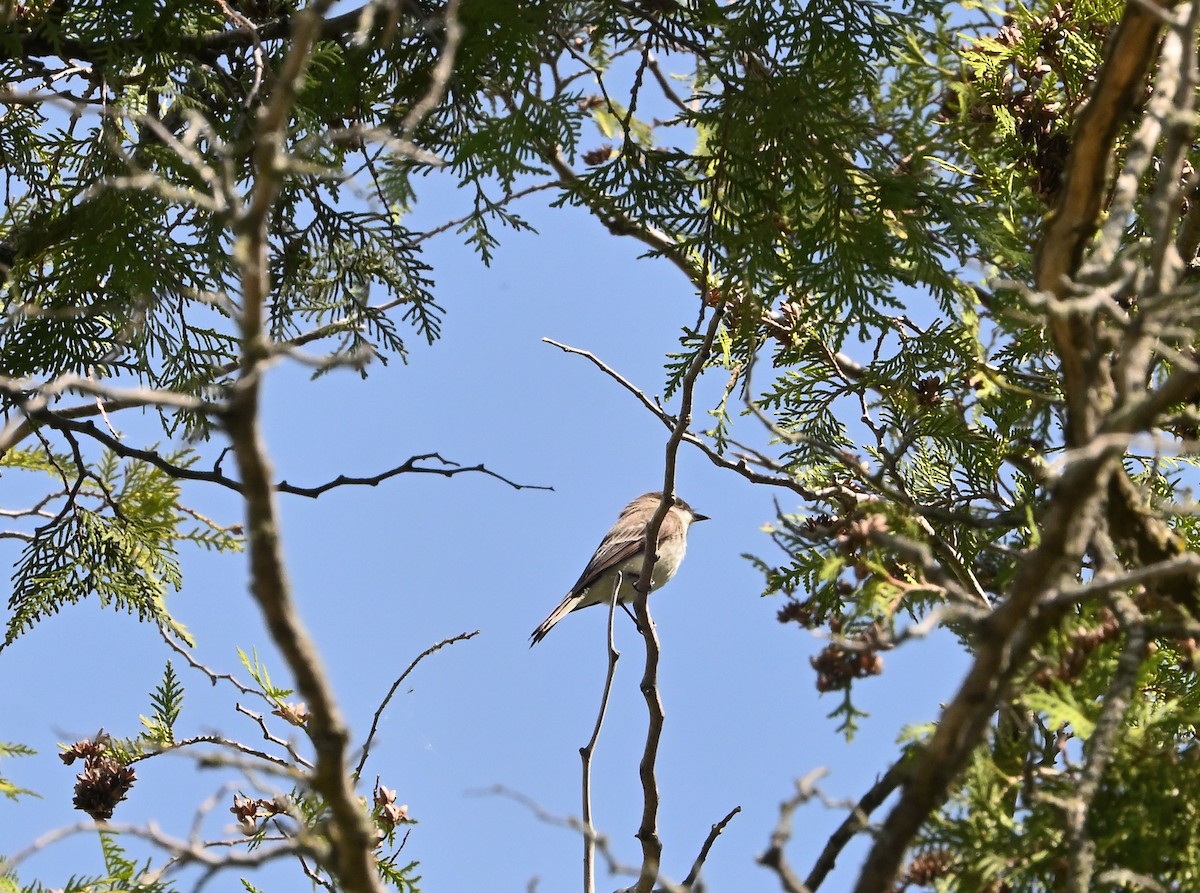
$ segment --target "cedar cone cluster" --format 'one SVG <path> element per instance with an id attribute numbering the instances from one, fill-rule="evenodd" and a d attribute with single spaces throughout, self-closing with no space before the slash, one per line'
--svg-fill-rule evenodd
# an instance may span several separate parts
<path id="1" fill-rule="evenodd" d="M 136 775 L 133 769 L 107 753 L 109 737 L 102 729 L 91 739 L 85 739 L 77 742 L 63 752 L 60 757 L 66 765 L 70 765 L 77 759 L 84 760 L 84 770 L 76 776 L 73 803 L 75 808 L 85 812 L 98 822 L 110 819 L 117 803 L 123 801 L 136 780 Z"/>
<path id="2" fill-rule="evenodd" d="M 842 551 L 851 553 L 864 544 L 874 530 L 886 530 L 886 522 L 881 516 L 859 519 L 848 517 L 836 517 L 826 513 L 819 513 L 808 517 L 798 524 L 789 525 L 792 532 L 798 536 L 816 543 L 835 542 Z M 808 629 L 814 629 L 825 624 L 829 609 L 810 598 L 802 601 L 791 599 L 777 613 L 777 621 L 784 624 L 794 622 Z M 839 580 L 835 585 L 841 595 L 849 595 L 854 587 L 849 581 Z"/>
<path id="3" fill-rule="evenodd" d="M 768 335 L 783 344 L 792 344 L 797 330 L 801 329 L 811 317 L 807 299 L 802 296 L 802 299 L 785 301 L 776 309 L 766 311 L 762 314 L 761 321 Z"/>
<path id="4" fill-rule="evenodd" d="M 886 648 L 881 627 L 871 626 L 858 635 L 844 637 L 847 644 L 830 644 L 809 661 L 817 673 L 816 688 L 821 692 L 846 689 L 853 680 L 881 674 L 884 664 L 878 652 Z M 799 536 L 816 541 L 833 541 L 840 552 L 852 556 L 870 543 L 873 538 L 889 529 L 886 517 L 880 514 L 857 517 L 834 517 L 823 513 L 809 517 L 791 528 Z M 843 618 L 829 615 L 829 609 L 810 598 L 803 601 L 791 600 L 778 611 L 777 618 L 781 623 L 796 622 L 808 628 L 816 628 L 828 620 L 829 630 L 835 635 L 842 635 Z M 854 586 L 847 581 L 838 581 L 837 586 L 841 592 L 848 594 Z M 863 564 L 855 564 L 855 572 L 861 576 L 869 572 Z"/>
<path id="5" fill-rule="evenodd" d="M 813 539 L 821 539 L 836 531 L 840 528 L 842 521 L 826 513 L 820 513 L 805 519 L 799 527 L 799 532 L 806 537 Z"/>
<path id="6" fill-rule="evenodd" d="M 932 886 L 933 882 L 949 874 L 953 867 L 953 860 L 951 855 L 948 851 L 940 850 L 930 850 L 915 855 L 904 870 L 897 889 L 904 890 L 910 885 L 922 887 Z"/>
<path id="7" fill-rule="evenodd" d="M 306 728 L 310 715 L 309 711 L 305 702 L 279 702 L 277 707 L 272 714 L 283 719 L 292 725 L 301 728 Z"/>
<path id="8" fill-rule="evenodd" d="M 855 554 L 862 548 L 870 543 L 873 537 L 887 532 L 889 528 L 886 517 L 880 514 L 874 514 L 868 516 L 849 519 L 842 526 L 836 536 L 836 540 L 839 550 L 846 554 Z"/>
<path id="9" fill-rule="evenodd" d="M 1186 672 L 1195 672 L 1200 662 L 1197 661 L 1197 656 L 1200 651 L 1196 638 L 1188 638 L 1179 641 L 1176 645 L 1181 654 L 1180 663 L 1180 667 Z"/>
<path id="10" fill-rule="evenodd" d="M 791 599 L 777 612 L 777 621 L 784 624 L 794 622 L 808 629 L 815 629 L 825 624 L 829 614 L 829 607 L 823 606 L 816 600 L 811 597 L 802 601 Z M 838 580 L 835 584 L 838 594 L 843 597 L 849 596 L 854 590 L 854 585 L 847 580 Z M 840 621 L 836 619 L 829 622 L 831 627 L 840 626 Z"/>
<path id="11" fill-rule="evenodd" d="M 1072 39 L 1083 37 L 1102 43 L 1113 26 L 1086 15 L 1074 16 L 1072 0 L 1064 0 L 1043 16 L 1035 16 L 1021 24 L 1008 15 L 993 39 L 1004 48 L 1025 45 L 1030 35 L 1038 36 L 1037 55 L 1032 61 L 1015 60 L 1003 78 L 1000 95 L 983 98 L 968 110 L 969 120 L 990 125 L 998 120 L 996 109 L 1003 108 L 1014 124 L 1021 150 L 1021 168 L 1031 171 L 1031 186 L 1045 204 L 1053 206 L 1061 189 L 1070 140 L 1067 128 L 1060 124 L 1060 118 L 1071 118 L 1085 98 L 1092 78 L 1088 77 L 1083 90 L 1072 93 L 1069 87 L 1055 83 L 1051 89 L 1044 89 L 1048 75 L 1057 82 L 1065 80 L 1064 52 Z M 948 119 L 956 117 L 959 110 L 959 95 L 950 91 L 943 100 L 943 116 Z M 987 51 L 977 43 L 971 49 L 976 52 Z"/>
<path id="12" fill-rule="evenodd" d="M 387 788 L 378 782 L 374 794 L 374 808 L 373 816 L 378 827 L 385 835 L 390 833 L 399 824 L 413 822 L 408 816 L 408 804 L 396 804 L 396 791 Z"/>
<path id="13" fill-rule="evenodd" d="M 612 154 L 613 148 L 610 144 L 604 144 L 600 146 L 586 151 L 580 156 L 586 165 L 593 166 L 602 164 L 609 160 Z"/>
<path id="14" fill-rule="evenodd" d="M 287 812 L 285 807 L 281 802 L 259 798 L 251 798 L 241 795 L 234 795 L 234 805 L 229 810 L 235 816 L 242 831 L 248 836 L 255 834 L 257 830 L 257 820 Z"/>
<path id="15" fill-rule="evenodd" d="M 1089 655 L 1104 643 L 1116 639 L 1120 632 L 1119 621 L 1107 608 L 1101 616 L 1100 626 L 1094 628 L 1081 626 L 1071 633 L 1057 665 L 1043 668 L 1037 671 L 1033 678 L 1034 683 L 1043 688 L 1049 688 L 1054 681 L 1072 682 L 1084 671 Z"/>
<path id="16" fill-rule="evenodd" d="M 861 648 L 847 649 L 835 644 L 829 644 L 817 656 L 810 658 L 810 663 L 817 672 L 817 690 L 822 693 L 847 688 L 854 679 L 860 679 L 882 673 L 883 667 L 882 659 L 877 652 L 875 646 L 865 645 Z"/>
<path id="17" fill-rule="evenodd" d="M 919 380 L 915 386 L 916 395 L 918 404 L 924 407 L 934 408 L 942 403 L 942 390 L 945 384 L 939 375 L 931 375 Z"/>
<path id="18" fill-rule="evenodd" d="M 818 607 L 809 599 L 798 601 L 793 599 L 788 601 L 777 613 L 777 619 L 779 623 L 784 624 L 794 622 L 808 629 L 813 629 L 822 622 L 821 614 Z"/>
<path id="19" fill-rule="evenodd" d="M 1056 125 L 1064 110 L 1062 104 L 1038 96 L 1044 78 L 1055 70 L 1049 62 L 1057 53 L 1057 38 L 1065 24 L 1068 13 L 1062 4 L 1058 4 L 1045 19 L 1032 23 L 1033 29 L 1042 32 L 1041 50 L 1047 56 L 1040 56 L 1030 65 L 1018 62 L 1015 67 L 1021 88 L 1015 89 L 1012 74 L 1005 75 L 1003 105 L 1016 121 L 1017 134 L 1022 145 L 1024 165 L 1032 172 L 1032 188 L 1047 205 L 1053 205 L 1061 188 L 1070 142 L 1067 132 Z M 1010 18 L 997 35 L 997 42 L 1011 47 L 1024 39 L 1020 29 Z"/>

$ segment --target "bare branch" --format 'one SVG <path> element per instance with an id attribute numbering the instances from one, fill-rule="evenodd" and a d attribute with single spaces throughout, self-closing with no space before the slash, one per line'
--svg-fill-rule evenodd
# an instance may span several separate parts
<path id="1" fill-rule="evenodd" d="M 181 866 L 198 865 L 213 871 L 255 868 L 281 858 L 303 853 L 313 855 L 309 842 L 297 838 L 276 846 L 264 846 L 249 852 L 227 852 L 217 856 L 207 851 L 206 844 L 181 840 L 163 832 L 153 823 L 145 826 L 107 822 L 100 826 L 94 821 L 86 821 L 54 830 L 40 837 L 28 846 L 12 856 L 0 860 L 0 870 L 9 871 L 37 853 L 60 841 L 79 834 L 91 834 L 101 831 L 118 835 L 125 835 L 145 840 L 169 853 L 173 864 Z"/>
<path id="2" fill-rule="evenodd" d="M 299 775 L 292 762 L 216 734 L 191 736 L 139 755 L 128 761 L 132 763 L 204 744 L 209 744 L 235 751 L 246 756 L 271 764 L 297 779 Z M 212 765 L 228 765 L 231 763 L 209 756 L 200 756 L 198 761 Z"/>
<path id="3" fill-rule="evenodd" d="M 1168 2 L 1128 3 L 1110 43 L 1094 89 L 1075 126 L 1076 137 L 1069 156 L 1061 198 L 1047 226 L 1038 255 L 1036 283 L 1038 289 L 1062 299 L 1067 296 L 1087 244 L 1096 230 L 1107 188 L 1105 183 L 1119 130 L 1140 95 L 1163 27 L 1162 11 L 1169 8 Z M 1050 324 L 1061 361 L 1068 412 L 1068 438 L 1070 445 L 1078 445 L 1087 439 L 1089 360 L 1094 354 L 1094 326 L 1083 319 L 1051 315 Z"/>
<path id="4" fill-rule="evenodd" d="M 1044 608 L 1044 599 L 1071 580 L 1101 519 L 1103 496 L 1109 478 L 1119 466 L 1120 446 L 1108 443 L 1105 448 L 1081 453 L 1081 459 L 1069 463 L 1052 492 L 1041 526 L 1043 540 L 1023 563 L 1000 606 L 978 624 L 974 661 L 956 694 L 945 707 L 933 735 L 914 757 L 898 802 L 885 821 L 869 853 L 855 888 L 855 893 L 876 893 L 891 886 L 909 843 L 931 811 L 941 803 L 949 786 L 987 729 L 988 721 L 1016 673 L 1023 667 L 1032 649 L 1066 608 Z"/>
<path id="5" fill-rule="evenodd" d="M 1158 563 L 1135 568 L 1125 573 L 1102 577 L 1081 585 L 1072 585 L 1048 596 L 1043 602 L 1048 608 L 1077 604 L 1085 600 L 1109 593 L 1125 591 L 1178 576 L 1193 577 L 1200 573 L 1200 554 L 1190 552 Z"/>
<path id="6" fill-rule="evenodd" d="M 280 492 L 315 498 L 330 490 L 344 486 L 375 486 L 395 476 L 406 473 L 431 474 L 449 477 L 465 473 L 480 473 L 500 481 L 517 490 L 528 489 L 554 491 L 552 486 L 519 483 L 489 469 L 481 463 L 471 466 L 463 466 L 436 453 L 426 453 L 411 457 L 399 466 L 369 477 L 350 477 L 342 474 L 335 479 L 313 487 L 301 487 L 281 480 L 275 487 Z M 426 461 L 437 461 L 444 467 L 429 467 L 417 464 Z"/>
<path id="7" fill-rule="evenodd" d="M 870 814 L 881 805 L 904 780 L 906 758 L 901 758 L 888 769 L 854 806 L 848 816 L 829 838 L 805 880 L 804 887 L 813 892 L 819 888 L 835 865 L 838 856 L 851 839 L 867 827 Z"/>
<path id="8" fill-rule="evenodd" d="M 787 860 L 784 850 L 791 838 L 793 815 L 798 808 L 816 795 L 815 783 L 827 774 L 827 769 L 821 768 L 813 771 L 803 778 L 796 781 L 796 794 L 781 804 L 779 810 L 780 816 L 775 828 L 772 832 L 768 849 L 757 858 L 758 863 L 773 870 L 778 876 L 785 893 L 812 893 L 809 889 L 794 871 Z"/>
<path id="9" fill-rule="evenodd" d="M 620 652 L 615 648 L 614 627 L 615 613 L 619 591 L 624 579 L 624 572 L 618 571 L 614 580 L 609 606 L 607 629 L 607 668 L 601 701 L 591 737 L 585 746 L 579 750 L 582 764 L 582 821 L 588 833 L 583 836 L 584 844 L 584 893 L 595 893 L 594 861 L 595 857 L 595 827 L 592 816 L 591 795 L 591 761 L 605 717 Z"/>
<path id="10" fill-rule="evenodd" d="M 295 764 L 303 766 L 309 769 L 313 768 L 313 763 L 300 755 L 291 741 L 278 737 L 269 730 L 264 716 L 239 703 L 234 706 L 236 711 L 254 720 L 262 732 L 264 739 L 285 749 Z"/>
<path id="11" fill-rule="evenodd" d="M 168 646 L 183 658 L 194 669 L 206 676 L 212 685 L 216 686 L 220 681 L 226 681 L 243 694 L 250 694 L 261 698 L 273 704 L 261 691 L 246 685 L 230 674 L 217 673 L 197 660 L 190 650 L 179 644 L 166 627 L 160 624 L 159 628 L 160 634 Z"/>
<path id="12" fill-rule="evenodd" d="M 426 649 L 415 658 L 393 683 L 373 715 L 372 722 L 366 739 L 362 747 L 360 759 L 352 774 L 357 779 L 361 778 L 362 772 L 368 757 L 382 714 L 400 686 L 422 660 L 449 645 L 468 640 L 478 635 L 481 631 L 477 630 L 469 633 L 465 632 L 444 639 Z"/>
<path id="13" fill-rule="evenodd" d="M 648 609 L 648 599 L 654 566 L 657 560 L 657 545 L 660 528 L 672 503 L 678 449 L 690 424 L 696 382 L 709 357 L 722 322 L 724 303 L 714 308 L 702 343 L 686 369 L 680 389 L 680 411 L 665 448 L 663 496 L 659 506 L 647 525 L 642 568 L 636 585 L 635 613 L 646 647 L 645 667 L 640 686 L 648 711 L 647 735 L 639 770 L 643 791 L 643 813 L 637 836 L 642 845 L 643 861 L 635 893 L 650 893 L 661 871 L 662 844 L 657 831 L 658 794 L 656 772 L 656 763 L 664 717 L 657 676 L 660 647 L 656 628 Z"/>
<path id="14" fill-rule="evenodd" d="M 496 785 L 479 793 L 488 795 L 501 796 L 519 803 L 530 811 L 539 821 L 576 832 L 593 840 L 597 851 L 604 860 L 610 873 L 616 875 L 637 875 L 637 868 L 620 862 L 612 852 L 607 837 L 599 833 L 592 827 L 571 816 L 561 816 L 551 813 L 531 798 L 526 795 L 500 785 Z"/>
<path id="15" fill-rule="evenodd" d="M 742 457 L 735 461 L 719 453 L 693 432 L 687 431 L 682 434 L 682 440 L 701 450 L 714 465 L 736 472 L 751 482 L 789 489 L 805 498 L 815 498 L 811 492 L 784 474 L 763 474 L 752 469 L 746 458 Z M 578 355 L 585 358 L 629 392 L 670 430 L 674 429 L 677 420 L 636 386 L 592 352 L 561 343 L 550 338 L 543 338 L 542 341 L 567 353 Z"/>
<path id="16" fill-rule="evenodd" d="M 741 805 L 734 807 L 726 816 L 717 823 L 713 824 L 688 875 L 680 885 L 682 889 L 690 891 L 698 881 L 700 872 L 715 841 L 729 823 L 741 810 Z"/>
<path id="17" fill-rule="evenodd" d="M 375 834 L 345 766 L 350 734 L 313 641 L 300 619 L 286 577 L 271 468 L 263 440 L 259 407 L 263 365 L 270 358 L 270 346 L 264 327 L 264 313 L 270 294 L 268 250 L 270 214 L 278 192 L 285 159 L 284 140 L 286 125 L 331 0 L 315 0 L 294 17 L 290 43 L 267 103 L 257 116 L 252 155 L 253 186 L 246 204 L 236 213 L 234 253 L 241 281 L 242 301 L 238 318 L 241 339 L 239 376 L 224 418 L 242 480 L 251 573 L 250 589 L 310 711 L 307 728 L 317 760 L 310 782 L 329 807 L 329 853 L 320 860 L 350 893 L 377 893 L 383 889 L 374 865 Z"/>
<path id="18" fill-rule="evenodd" d="M 494 478 L 517 490 L 529 489 L 553 491 L 553 486 L 522 484 L 489 469 L 482 462 L 466 467 L 434 452 L 411 456 L 400 465 L 371 476 L 350 476 L 343 474 L 334 479 L 312 486 L 295 485 L 283 480 L 273 485 L 276 491 L 315 499 L 329 491 L 344 486 L 375 486 L 394 477 L 404 474 L 428 474 L 451 477 L 461 474 L 478 473 Z M 121 457 L 145 462 L 161 470 L 174 479 L 212 483 L 241 494 L 245 493 L 243 484 L 216 469 L 204 470 L 181 466 L 170 462 L 155 450 L 141 449 L 129 446 L 92 422 L 78 422 L 46 409 L 36 414 L 35 418 L 60 431 L 83 434 L 97 441 Z M 441 468 L 418 464 L 423 462 L 438 462 Z"/>

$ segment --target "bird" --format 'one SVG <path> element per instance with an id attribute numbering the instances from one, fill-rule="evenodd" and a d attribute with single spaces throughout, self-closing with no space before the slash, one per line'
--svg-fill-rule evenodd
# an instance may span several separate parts
<path id="1" fill-rule="evenodd" d="M 616 522 L 604 537 L 579 578 L 562 601 L 532 633 L 530 647 L 539 642 L 570 612 L 593 605 L 610 603 L 618 574 L 622 575 L 617 601 L 624 606 L 636 599 L 636 587 L 643 565 L 646 528 L 662 501 L 662 491 L 642 494 L 625 506 Z M 708 516 L 696 512 L 681 498 L 674 496 L 658 532 L 655 564 L 652 573 L 650 590 L 657 590 L 674 576 L 685 556 L 687 530 L 693 522 L 707 520 Z"/>

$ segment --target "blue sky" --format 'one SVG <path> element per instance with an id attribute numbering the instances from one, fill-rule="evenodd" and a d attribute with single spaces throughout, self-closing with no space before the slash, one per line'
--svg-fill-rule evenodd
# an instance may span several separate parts
<path id="1" fill-rule="evenodd" d="M 652 395 L 662 391 L 662 359 L 697 313 L 693 288 L 670 264 L 639 258 L 641 244 L 613 237 L 580 211 L 550 211 L 536 195 L 522 207 L 542 233 L 507 235 L 492 268 L 486 268 L 449 233 L 429 245 L 439 299 L 447 311 L 442 340 L 427 348 L 414 336 L 409 364 L 374 365 L 367 382 L 346 371 L 310 382 L 308 369 L 282 364 L 269 375 L 265 404 L 267 445 L 280 477 L 301 485 L 384 470 L 415 454 L 434 451 L 463 464 L 481 463 L 514 480 L 555 489 L 516 491 L 485 475 L 401 476 L 373 488 L 344 488 L 312 500 L 280 496 L 288 567 L 304 619 L 314 633 L 359 742 L 390 683 L 420 651 L 446 637 L 478 628 L 479 637 L 443 650 L 419 666 L 385 712 L 366 778 L 380 777 L 417 820 L 406 851 L 421 864 L 425 891 L 525 890 L 533 877 L 542 891 L 579 889 L 581 841 L 573 833 L 541 822 L 517 802 L 479 792 L 502 784 L 560 815 L 579 815 L 579 749 L 591 733 L 605 671 L 605 612 L 599 608 L 571 615 L 538 647 L 527 648 L 529 631 L 556 605 L 626 501 L 661 486 L 666 430 L 631 397 L 584 360 L 541 343 L 545 336 L 595 352 Z M 743 808 L 714 847 L 704 872 L 712 890 L 775 889 L 776 879 L 756 864 L 794 779 L 826 766 L 825 792 L 835 797 L 858 797 L 890 763 L 903 725 L 931 721 L 965 665 L 950 637 L 939 635 L 885 655 L 884 676 L 858 684 L 855 702 L 872 713 L 849 744 L 826 717 L 839 696 L 818 696 L 808 661 L 822 641 L 774 619 L 781 600 L 761 598 L 762 579 L 742 553 L 775 557 L 761 526 L 773 517 L 772 498 L 795 510 L 789 494 L 752 485 L 683 446 L 677 491 L 713 520 L 694 528 L 684 567 L 651 604 L 663 644 L 660 677 L 666 720 L 659 761 L 664 871 L 676 881 L 685 875 L 711 825 L 737 804 Z M 38 757 L 0 762 L 0 774 L 41 793 L 43 800 L 0 801 L 0 852 L 13 852 L 43 833 L 83 817 L 69 807 L 75 769 L 62 766 L 53 745 L 106 730 L 133 735 L 169 652 L 152 629 L 86 602 L 50 619 L 0 654 L 0 739 L 34 745 Z M 641 793 L 637 773 L 647 719 L 638 686 L 644 654 L 631 622 L 617 616 L 617 641 L 623 654 L 593 769 L 595 821 L 625 862 L 637 863 Z M 287 681 L 246 590 L 246 557 L 184 553 L 185 586 L 169 607 L 196 634 L 201 661 L 244 678 L 234 648 L 257 649 L 281 685 Z M 198 770 L 187 757 L 171 756 L 139 765 L 140 781 L 114 818 L 186 834 L 195 808 L 231 774 Z M 188 693 L 178 734 L 221 733 L 261 745 L 257 727 L 234 711 L 234 693 L 216 688 L 175 661 Z M 90 835 L 51 847 L 22 866 L 22 877 L 61 887 L 70 874 L 100 871 L 99 847 Z M 804 873 L 844 813 L 813 804 L 798 813 L 789 857 Z M 439 186 L 418 207 L 414 219 L 431 225 L 467 211 L 465 198 Z M 186 499 L 219 522 L 240 521 L 235 498 L 189 483 Z M 850 848 L 823 890 L 848 889 L 860 847 Z M 264 889 L 297 889 L 291 867 L 261 874 Z M 226 796 L 209 821 L 207 837 L 219 837 L 231 824 Z M 241 890 L 235 873 L 210 880 L 208 891 Z M 119 416 L 116 425 L 134 438 L 147 423 Z M 600 872 L 598 890 L 630 884 Z M 13 541 L 0 541 L 0 558 L 16 558 Z M 724 383 L 715 375 L 703 391 L 710 399 Z"/>

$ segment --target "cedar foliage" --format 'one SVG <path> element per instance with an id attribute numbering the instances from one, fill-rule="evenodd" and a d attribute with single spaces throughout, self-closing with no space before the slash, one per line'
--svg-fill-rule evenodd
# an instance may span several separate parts
<path id="1" fill-rule="evenodd" d="M 946 622 L 972 654 L 987 640 L 987 611 L 1005 604 L 1047 541 L 1071 427 L 1052 297 L 1033 290 L 1045 220 L 1066 202 L 1077 120 L 1097 82 L 1124 7 L 1106 0 L 1020 5 L 846 2 L 465 0 L 457 18 L 463 34 L 444 94 L 428 94 L 448 33 L 433 1 L 381 3 L 365 27 L 354 10 L 327 17 L 284 131 L 288 158 L 271 216 L 269 337 L 322 353 L 316 372 L 404 357 L 410 338 L 435 342 L 445 312 L 422 247 L 430 235 L 405 226 L 427 176 L 451 176 L 475 210 L 450 226 L 488 263 L 508 230 L 526 229 L 518 193 L 551 180 L 560 204 L 587 208 L 617 236 L 633 236 L 695 283 L 699 310 L 724 315 L 707 372 L 729 383 L 703 438 L 718 458 L 769 415 L 774 445 L 759 465 L 793 496 L 756 561 L 785 621 L 828 630 L 838 637 L 816 661 L 815 684 L 840 695 L 837 722 L 854 732 L 853 682 L 877 672 L 904 629 L 951 605 Z M 241 532 L 188 512 L 177 485 L 221 432 L 219 405 L 242 363 L 233 213 L 252 187 L 255 123 L 290 46 L 295 0 L 218 2 L 37 0 L 0 7 L 4 205 L 0 217 L 0 410 L 17 433 L 0 463 L 44 480 L 43 512 L 19 518 L 25 543 L 15 567 L 4 645 L 85 596 L 171 628 L 167 597 L 182 584 L 177 553 L 184 544 L 238 550 Z M 1075 562 L 1046 580 L 1040 619 L 989 708 L 987 727 L 920 822 L 896 884 L 949 890 L 1042 891 L 1081 881 L 1187 890 L 1199 874 L 1194 605 L 1155 576 L 1050 608 L 1052 594 L 1188 553 L 1198 525 L 1184 503 L 1198 422 L 1195 390 L 1136 425 L 1154 444 L 1123 446 L 1115 472 L 1141 502 L 1110 502 Z M 1190 122 L 1171 125 L 1158 166 L 1143 166 L 1110 271 L 1075 283 L 1075 324 L 1096 332 L 1097 414 L 1116 413 L 1130 398 L 1116 383 L 1123 354 L 1150 339 L 1145 391 L 1195 367 L 1195 191 Z M 95 386 L 151 389 L 195 398 L 185 406 L 157 405 L 164 443 L 121 444 L 71 413 L 62 392 Z M 112 744 L 124 764 L 174 744 L 181 692 L 169 664 L 143 738 Z M 87 880 L 88 889 L 123 889 L 143 872 L 105 835 L 106 877 Z M 665 358 L 665 393 L 677 392 L 704 330 L 686 321 L 678 353 Z M 1134 100 L 1110 149 L 1114 166 L 1129 161 L 1139 120 L 1152 112 L 1148 93 Z M 1187 249 L 1170 281 L 1146 280 L 1137 267 L 1175 242 Z M 1127 681 L 1118 735 L 1094 744 L 1107 705 Z M 380 872 L 397 889 L 415 889 L 415 866 L 391 855 Z M 319 826 L 324 805 L 297 790 L 291 818 Z M 251 670 L 266 700 L 284 711 L 288 692 L 274 688 L 255 657 Z M 901 758 L 919 761 L 933 730 L 915 728 Z M 1087 783 L 1085 827 L 1065 818 Z M 427 94 L 437 99 L 420 121 L 409 116 Z M 661 90 L 654 66 L 679 76 Z"/>

